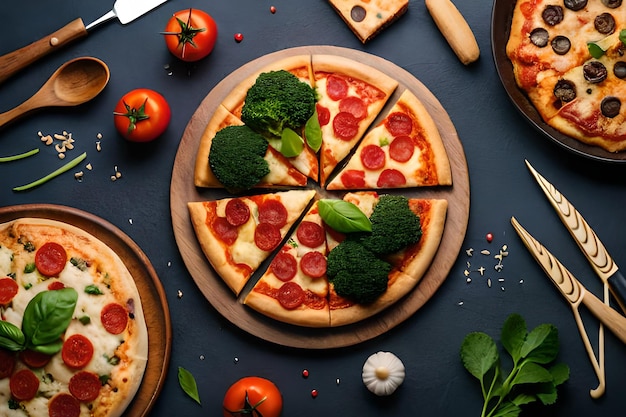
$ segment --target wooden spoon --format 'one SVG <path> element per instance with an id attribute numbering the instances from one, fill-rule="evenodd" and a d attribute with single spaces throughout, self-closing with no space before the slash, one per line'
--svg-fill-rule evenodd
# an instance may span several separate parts
<path id="1" fill-rule="evenodd" d="M 47 107 L 75 106 L 86 102 L 97 96 L 107 84 L 110 77 L 109 69 L 103 61 L 92 57 L 80 57 L 69 61 L 62 65 L 34 95 L 18 106 L 6 112 L 0 114 L 0 128 L 20 117 L 34 110 Z"/>

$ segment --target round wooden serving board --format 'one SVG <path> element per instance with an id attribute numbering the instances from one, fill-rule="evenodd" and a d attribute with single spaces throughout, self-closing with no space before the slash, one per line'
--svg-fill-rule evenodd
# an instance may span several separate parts
<path id="1" fill-rule="evenodd" d="M 142 383 L 133 400 L 125 412 L 123 416 L 146 417 L 152 408 L 164 384 L 170 358 L 172 338 L 170 317 L 166 296 L 160 281 L 148 258 L 133 240 L 112 224 L 92 214 L 70 207 L 48 204 L 31 204 L 5 207 L 0 208 L 0 224 L 20 218 L 42 218 L 59 221 L 75 226 L 96 237 L 110 247 L 122 260 L 134 278 L 139 292 L 148 330 L 149 345 L 148 360 Z"/>
<path id="2" fill-rule="evenodd" d="M 350 346 L 383 334 L 408 318 L 430 299 L 445 279 L 458 255 L 466 232 L 469 215 L 469 181 L 467 164 L 462 146 L 453 124 L 443 107 L 427 88 L 409 73 L 396 65 L 379 57 L 351 49 L 329 46 L 306 46 L 283 50 L 263 56 L 239 68 L 224 79 L 208 94 L 190 120 L 183 134 L 174 163 L 170 194 L 171 213 L 176 242 L 190 274 L 205 297 L 224 317 L 243 330 L 267 341 L 290 347 L 320 349 Z M 276 60 L 303 54 L 331 54 L 343 56 L 376 68 L 397 79 L 400 85 L 387 104 L 394 103 L 402 92 L 408 88 L 422 101 L 432 116 L 442 136 L 451 164 L 454 186 L 384 191 L 390 193 L 399 193 L 411 197 L 448 199 L 449 204 L 448 213 L 441 245 L 429 269 L 416 288 L 404 298 L 382 312 L 370 318 L 351 325 L 332 328 L 312 328 L 289 325 L 266 317 L 241 304 L 208 263 L 196 238 L 189 216 L 187 202 L 219 199 L 233 196 L 220 189 L 197 189 L 193 182 L 196 155 L 201 136 L 217 105 L 245 78 Z M 342 198 L 342 193 L 333 194 L 318 187 L 318 192 L 323 195 L 331 194 L 336 198 Z"/>

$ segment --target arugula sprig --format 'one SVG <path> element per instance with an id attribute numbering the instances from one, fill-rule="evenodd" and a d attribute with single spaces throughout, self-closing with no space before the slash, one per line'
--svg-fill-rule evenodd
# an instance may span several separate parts
<path id="1" fill-rule="evenodd" d="M 20 351 L 28 349 L 51 355 L 61 350 L 63 342 L 61 338 L 71 321 L 76 304 L 78 295 L 76 291 L 70 287 L 58 290 L 43 291 L 31 299 L 24 312 L 21 329 L 10 322 L 0 320 L 0 347 L 13 351 Z"/>
<path id="2" fill-rule="evenodd" d="M 553 364 L 559 352 L 558 330 L 552 324 L 541 324 L 529 333 L 523 318 L 517 314 L 512 314 L 506 319 L 501 332 L 501 344 L 512 359 L 512 368 L 508 375 L 503 368 L 495 341 L 483 332 L 472 332 L 466 336 L 461 347 L 460 354 L 464 367 L 479 380 L 484 401 L 481 417 L 515 417 L 520 414 L 522 405 L 538 401 L 545 405 L 554 404 L 557 399 L 557 387 L 569 379 L 569 367 L 563 363 Z"/>

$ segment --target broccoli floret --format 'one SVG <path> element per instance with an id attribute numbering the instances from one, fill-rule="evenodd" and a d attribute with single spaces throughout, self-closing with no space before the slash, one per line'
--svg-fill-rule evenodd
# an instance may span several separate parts
<path id="1" fill-rule="evenodd" d="M 419 217 L 409 208 L 408 199 L 403 196 L 382 195 L 379 199 L 370 218 L 372 225 L 372 233 L 361 234 L 361 242 L 367 249 L 377 255 L 385 255 L 393 253 L 419 241 L 422 234 L 421 226 Z"/>
<path id="2" fill-rule="evenodd" d="M 315 92 L 309 85 L 301 81 L 293 73 L 283 70 L 261 73 L 252 87 L 248 90 L 242 111 L 241 118 L 244 123 L 257 132 L 265 135 L 269 134 L 276 137 L 280 137 L 285 127 L 295 130 L 301 128 L 314 113 L 316 97 Z"/>
<path id="3" fill-rule="evenodd" d="M 386 291 L 388 283 L 388 277 L 391 267 L 389 263 L 378 258 L 364 247 L 359 241 L 347 238 L 330 252 L 327 261 L 327 275 L 332 283 L 338 295 L 360 303 L 366 304 L 375 301 L 380 295 Z"/>
<path id="4" fill-rule="evenodd" d="M 218 131 L 212 141 L 209 157 L 209 165 L 216 178 L 228 189 L 232 191 L 239 191 L 248 189 L 260 182 L 261 178 L 270 172 L 268 163 L 264 158 L 269 144 L 266 139 L 246 126 L 229 126 Z"/>

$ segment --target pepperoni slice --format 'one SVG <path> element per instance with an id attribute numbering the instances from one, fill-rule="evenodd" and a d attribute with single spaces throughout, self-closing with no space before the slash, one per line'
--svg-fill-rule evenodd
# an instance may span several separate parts
<path id="1" fill-rule="evenodd" d="M 112 334 L 120 334 L 126 329 L 128 321 L 128 312 L 125 307 L 117 303 L 109 303 L 102 308 L 100 320 L 106 331 Z"/>
<path id="2" fill-rule="evenodd" d="M 316 107 L 318 118 L 318 119 L 320 126 L 324 126 L 328 124 L 330 121 L 330 110 L 327 108 L 323 106 L 318 103 L 316 103 Z"/>
<path id="3" fill-rule="evenodd" d="M 49 417 L 80 417 L 80 401 L 68 393 L 60 393 L 53 396 L 50 400 L 48 404 L 48 409 Z"/>
<path id="4" fill-rule="evenodd" d="M 256 246 L 260 249 L 264 251 L 270 251 L 277 247 L 282 239 L 281 233 L 279 228 L 269 223 L 260 223 L 255 230 L 254 238 Z"/>
<path id="5" fill-rule="evenodd" d="M 12 396 L 18 401 L 26 401 L 34 398 L 38 390 L 40 382 L 38 377 L 29 369 L 22 369 L 11 376 L 9 385 Z"/>
<path id="6" fill-rule="evenodd" d="M 47 355 L 47 354 L 28 349 L 23 351 L 19 355 L 20 359 L 28 366 L 31 368 L 41 368 L 48 364 L 51 359 L 51 355 Z"/>
<path id="7" fill-rule="evenodd" d="M 80 401 L 87 402 L 94 401 L 99 395 L 102 384 L 97 374 L 85 371 L 80 371 L 71 377 L 68 387 L 71 394 Z"/>
<path id="8" fill-rule="evenodd" d="M 288 281 L 292 279 L 295 275 L 297 271 L 297 262 L 294 256 L 290 252 L 280 251 L 277 255 L 273 260 L 270 266 L 272 272 L 276 277 L 282 281 Z"/>
<path id="9" fill-rule="evenodd" d="M 47 277 L 58 276 L 65 267 L 67 260 L 67 255 L 65 249 L 59 244 L 55 242 L 47 242 L 38 249 L 35 256 L 35 266 L 41 274 Z"/>
<path id="10" fill-rule="evenodd" d="M 365 175 L 364 171 L 354 170 L 347 170 L 342 174 L 341 179 L 342 184 L 348 189 L 352 189 L 363 188 L 365 187 Z"/>
<path id="11" fill-rule="evenodd" d="M 337 137 L 342 140 L 348 141 L 354 138 L 358 132 L 359 126 L 358 127 L 359 120 L 352 115 L 351 113 L 347 112 L 340 112 L 333 118 L 333 126 L 334 132 Z"/>
<path id="12" fill-rule="evenodd" d="M 0 380 L 9 377 L 13 372 L 14 367 L 16 362 L 15 355 L 9 351 L 4 349 L 0 349 Z"/>
<path id="13" fill-rule="evenodd" d="M 6 277 L 1 279 L 0 280 L 0 305 L 4 305 L 9 303 L 14 298 L 18 291 L 18 284 L 12 278 Z"/>
<path id="14" fill-rule="evenodd" d="M 411 133 L 413 128 L 412 124 L 412 120 L 409 116 L 404 113 L 399 112 L 395 112 L 390 114 L 385 121 L 385 125 L 393 137 L 400 136 L 405 136 Z"/>
<path id="15" fill-rule="evenodd" d="M 341 100 L 339 104 L 339 108 L 340 112 L 347 112 L 352 114 L 356 119 L 361 120 L 367 117 L 368 113 L 367 105 L 361 98 L 353 96 L 345 98 Z"/>
<path id="16" fill-rule="evenodd" d="M 57 290 L 64 289 L 65 287 L 64 283 L 63 283 L 59 281 L 54 281 L 50 283 L 47 288 L 52 291 L 53 290 Z"/>
<path id="17" fill-rule="evenodd" d="M 326 257 L 321 253 L 316 251 L 312 251 L 305 254 L 302 258 L 300 262 L 300 267 L 303 273 L 313 278 L 318 278 L 322 277 L 326 273 L 327 267 L 327 262 Z"/>
<path id="18" fill-rule="evenodd" d="M 327 79 L 326 88 L 327 95 L 333 100 L 338 101 L 346 97 L 348 92 L 349 87 L 346 81 L 342 78 L 335 75 L 329 75 Z"/>
<path id="19" fill-rule="evenodd" d="M 236 227 L 232 226 L 225 217 L 218 217 L 214 219 L 212 224 L 212 228 L 217 237 L 223 242 L 228 245 L 232 245 L 237 240 L 238 234 Z"/>
<path id="20" fill-rule="evenodd" d="M 386 158 L 385 152 L 383 150 L 380 146 L 372 144 L 365 146 L 362 150 L 360 156 L 361 161 L 363 165 L 366 169 L 373 170 L 379 170 L 385 166 Z"/>
<path id="21" fill-rule="evenodd" d="M 299 226 L 296 235 L 300 243 L 310 248 L 317 248 L 325 242 L 325 232 L 323 228 L 318 224 L 310 221 L 302 221 Z"/>
<path id="22" fill-rule="evenodd" d="M 259 212 L 258 217 L 260 223 L 268 223 L 273 225 L 281 229 L 287 222 L 288 215 L 287 210 L 281 201 L 274 199 L 267 199 L 260 204 L 258 208 Z"/>
<path id="23" fill-rule="evenodd" d="M 62 359 L 65 364 L 71 368 L 78 369 L 85 367 L 89 363 L 92 358 L 94 350 L 92 343 L 84 335 L 78 334 L 74 334 L 65 340 L 62 347 Z"/>
<path id="24" fill-rule="evenodd" d="M 402 186 L 406 184 L 406 179 L 404 175 L 399 171 L 395 169 L 387 169 L 382 171 L 379 177 L 377 182 L 377 186 L 383 188 L 389 188 L 398 187 Z"/>
<path id="25" fill-rule="evenodd" d="M 292 310 L 300 306 L 305 300 L 306 296 L 304 290 L 300 286 L 300 285 L 292 281 L 283 284 L 279 289 L 277 293 L 277 299 L 283 308 L 290 310 Z"/>
<path id="26" fill-rule="evenodd" d="M 226 219 L 230 225 L 235 227 L 240 226 L 246 223 L 250 216 L 250 212 L 249 208 L 244 201 L 238 198 L 235 198 L 228 201 L 226 205 L 225 210 Z"/>
<path id="27" fill-rule="evenodd" d="M 415 146 L 412 139 L 408 136 L 400 136 L 393 139 L 389 146 L 389 154 L 392 159 L 399 162 L 405 162 L 409 160 L 412 156 L 415 150 Z"/>

